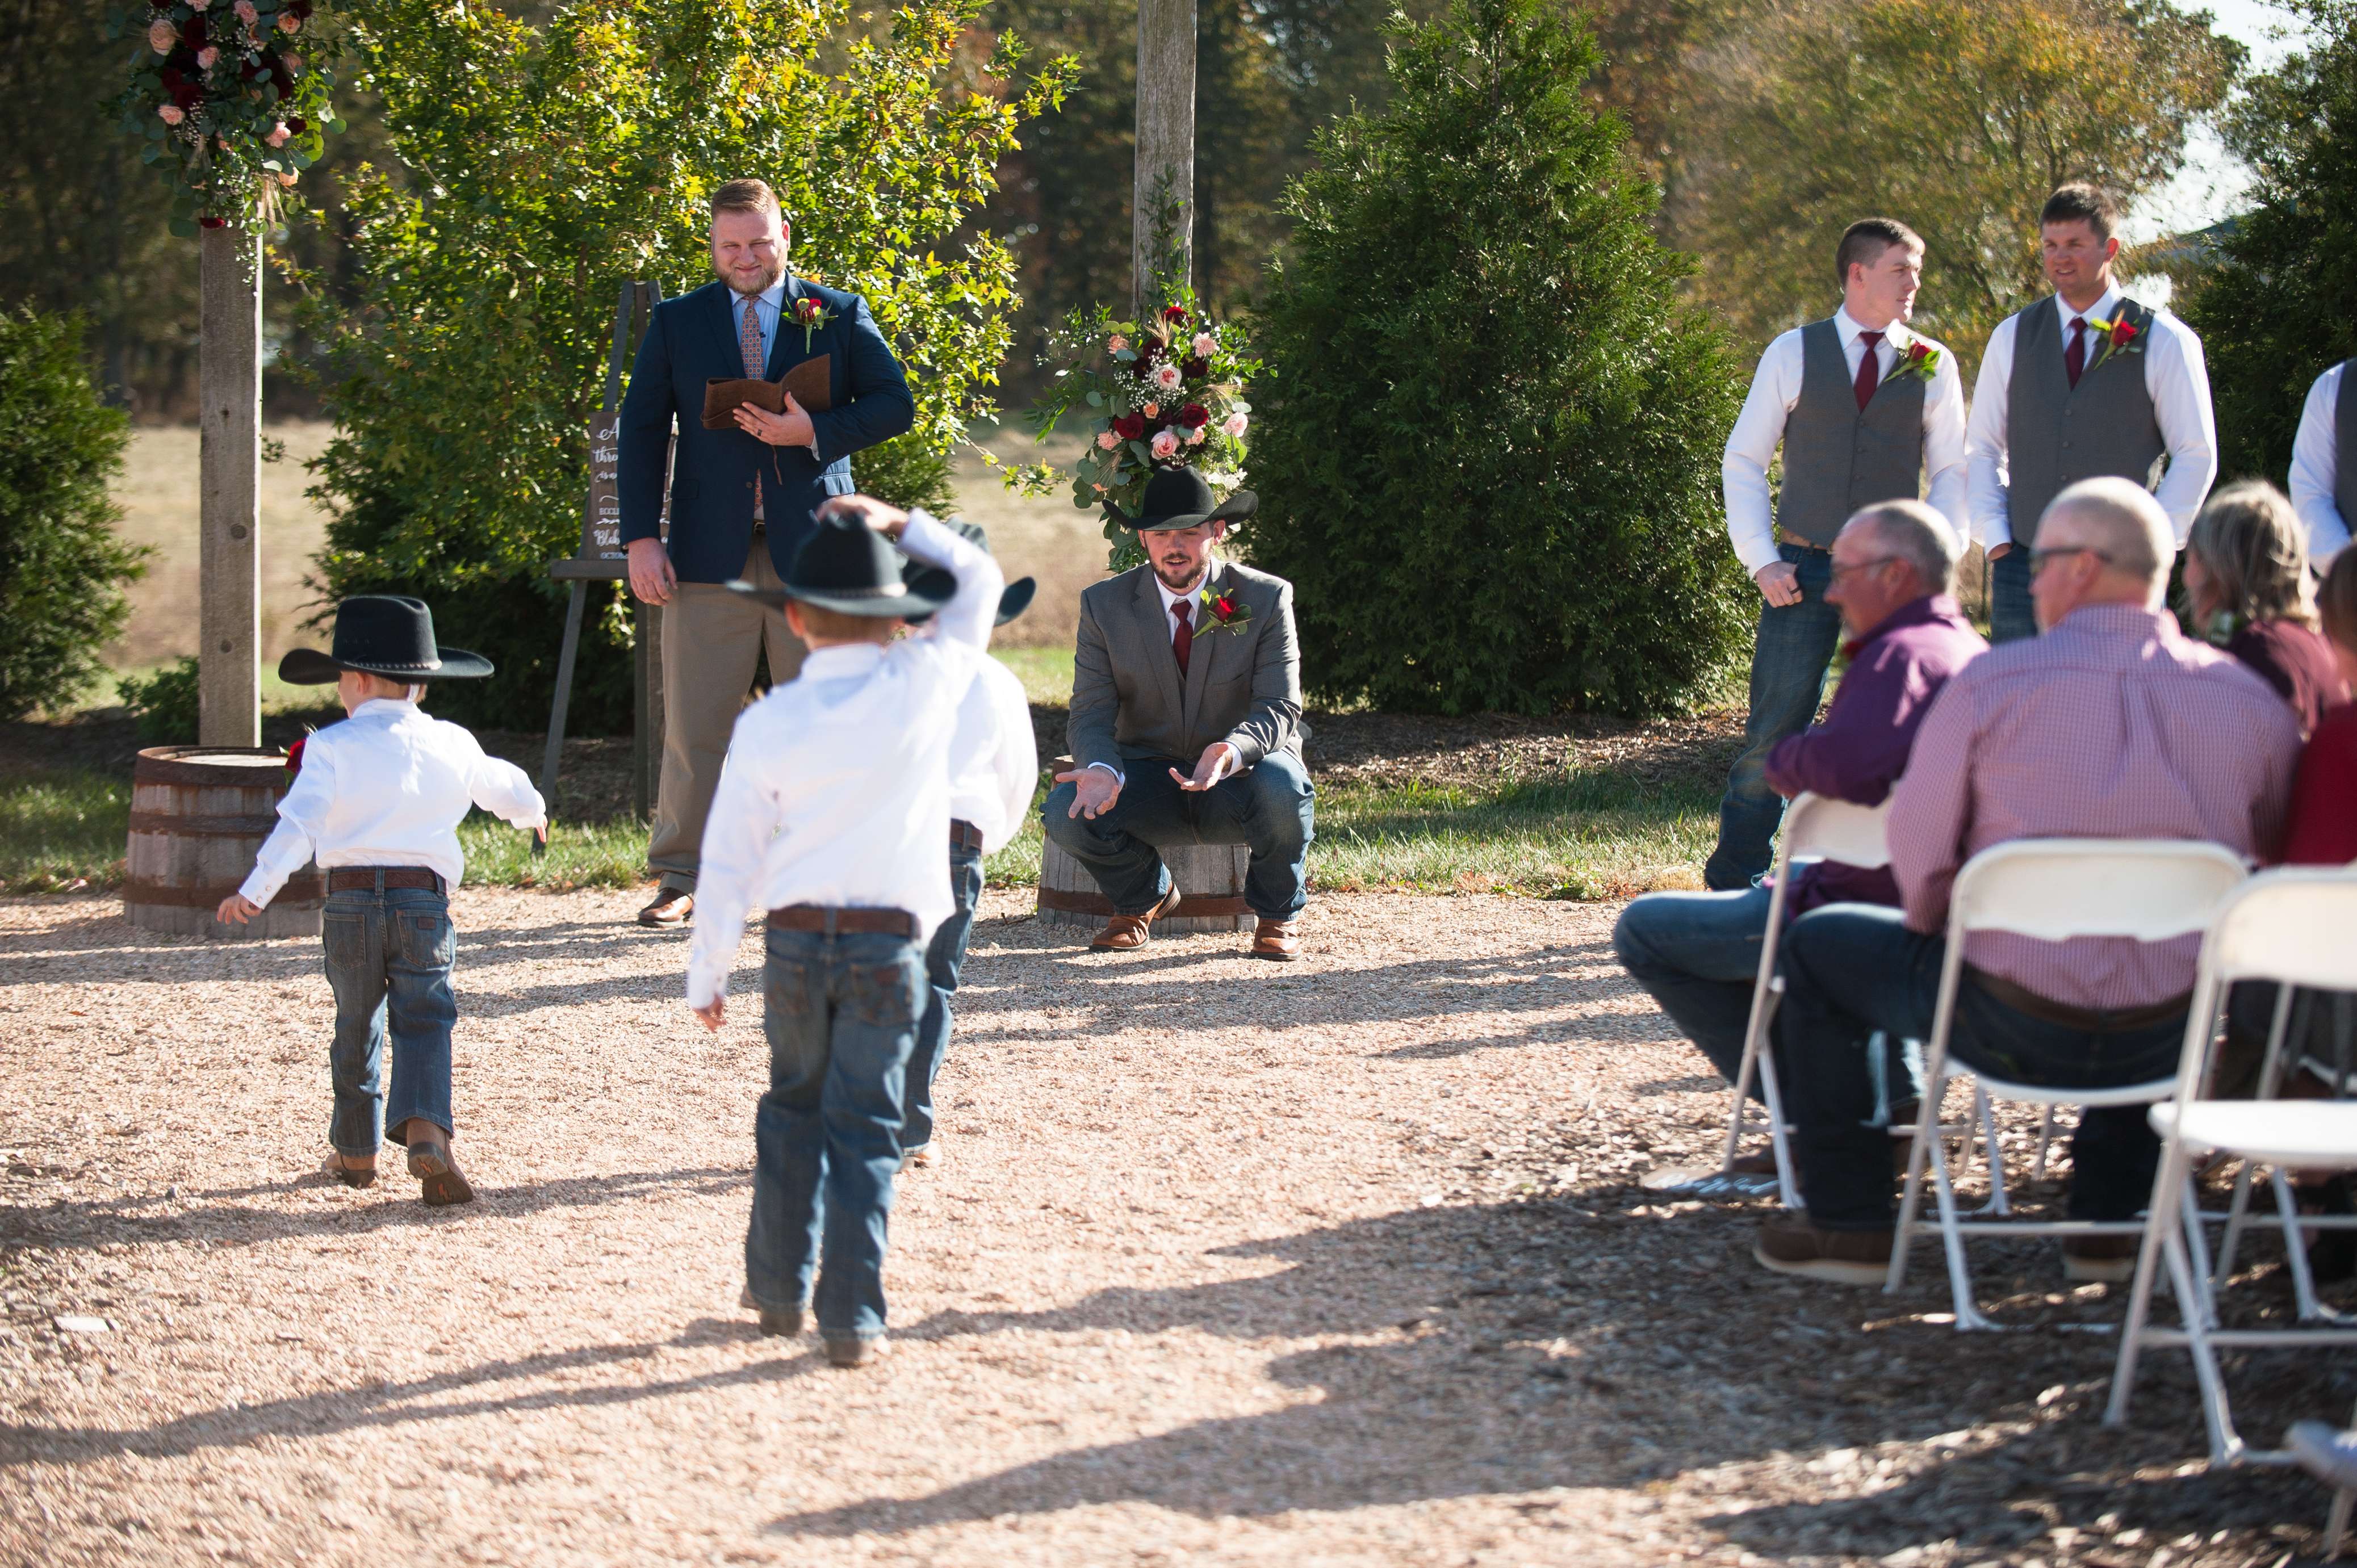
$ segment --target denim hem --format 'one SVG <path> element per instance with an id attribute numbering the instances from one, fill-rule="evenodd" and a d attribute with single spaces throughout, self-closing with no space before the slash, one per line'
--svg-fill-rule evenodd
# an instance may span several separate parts
<path id="1" fill-rule="evenodd" d="M 812 1307 L 812 1299 L 806 1296 L 798 1303 L 790 1304 L 764 1299 L 748 1283 L 746 1287 L 746 1293 L 757 1308 L 766 1311 L 798 1311 L 808 1314 Z"/>
<path id="2" fill-rule="evenodd" d="M 820 1333 L 823 1343 L 829 1344 L 853 1343 L 867 1344 L 886 1337 L 887 1330 L 880 1327 L 871 1332 L 861 1332 L 855 1330 L 831 1330 L 822 1324 Z"/>
<path id="3" fill-rule="evenodd" d="M 386 1117 L 386 1141 L 405 1147 L 409 1146 L 407 1138 L 393 1129 L 405 1128 L 406 1122 L 413 1119 L 425 1120 L 441 1130 L 447 1138 L 455 1138 L 454 1119 L 447 1121 L 425 1112 L 412 1112 L 399 1118 Z"/>
<path id="4" fill-rule="evenodd" d="M 382 1145 L 375 1144 L 365 1146 L 355 1146 L 350 1147 L 337 1144 L 331 1138 L 329 1146 L 336 1154 L 351 1157 L 373 1156 L 381 1153 Z"/>

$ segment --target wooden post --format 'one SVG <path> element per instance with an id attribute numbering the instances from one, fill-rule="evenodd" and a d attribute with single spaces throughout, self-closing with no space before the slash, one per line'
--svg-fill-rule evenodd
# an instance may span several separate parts
<path id="1" fill-rule="evenodd" d="M 200 356 L 199 744 L 210 746 L 259 746 L 259 559 L 258 476 L 260 456 L 261 274 L 259 238 L 235 227 L 206 228 L 200 234 L 201 318 Z"/>
<path id="2" fill-rule="evenodd" d="M 1139 0 L 1133 242 L 1135 308 L 1141 313 L 1157 302 L 1147 299 L 1154 273 L 1153 228 L 1157 192 L 1178 203 L 1179 229 L 1174 237 L 1187 261 L 1181 275 L 1190 275 L 1197 36 L 1197 0 Z"/>

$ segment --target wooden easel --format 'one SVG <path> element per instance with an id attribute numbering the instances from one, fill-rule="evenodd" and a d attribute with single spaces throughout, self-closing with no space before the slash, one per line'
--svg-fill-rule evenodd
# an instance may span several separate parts
<path id="1" fill-rule="evenodd" d="M 656 283 L 637 280 L 621 285 L 601 408 L 590 424 L 590 464 L 579 551 L 575 557 L 549 563 L 550 577 L 571 584 L 540 786 L 543 798 L 552 800 L 558 772 L 588 583 L 628 580 L 627 553 L 620 540 L 618 477 L 619 409 L 623 367 L 633 343 L 662 296 Z M 661 609 L 634 602 L 633 799 L 637 815 L 646 819 L 654 801 L 662 724 L 660 662 Z M 669 450 L 665 457 L 664 510 L 658 528 L 667 539 Z"/>

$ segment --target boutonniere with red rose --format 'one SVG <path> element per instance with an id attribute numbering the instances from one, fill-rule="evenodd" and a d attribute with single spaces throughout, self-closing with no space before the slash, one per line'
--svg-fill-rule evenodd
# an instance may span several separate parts
<path id="1" fill-rule="evenodd" d="M 1198 596 L 1200 607 L 1195 630 L 1198 636 L 1226 630 L 1240 635 L 1251 618 L 1249 609 L 1231 588 L 1216 588 L 1207 584 Z"/>
<path id="2" fill-rule="evenodd" d="M 805 330 L 805 352 L 809 353 L 814 331 L 827 327 L 834 318 L 834 315 L 824 309 L 821 301 L 812 296 L 801 296 L 794 301 L 794 318 Z"/>
<path id="3" fill-rule="evenodd" d="M 290 783 L 299 774 L 307 740 L 314 731 L 307 728 L 305 736 L 294 741 L 288 748 L 284 765 L 288 775 Z"/>
<path id="4" fill-rule="evenodd" d="M 2124 301 L 2121 308 L 2111 320 L 2090 319 L 2087 326 L 2097 337 L 2097 351 L 2087 367 L 2090 371 L 2096 369 L 2116 355 L 2143 353 L 2147 337 L 2148 312 L 2139 320 L 2134 302 Z"/>
<path id="5" fill-rule="evenodd" d="M 1899 350 L 1899 354 L 1888 379 L 1893 381 L 1904 378 L 1916 379 L 1928 383 L 1936 377 L 1942 360 L 1941 350 L 1922 339 L 1910 338 Z"/>

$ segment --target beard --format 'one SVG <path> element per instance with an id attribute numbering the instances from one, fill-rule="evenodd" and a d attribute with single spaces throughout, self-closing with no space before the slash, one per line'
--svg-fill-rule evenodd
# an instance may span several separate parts
<path id="1" fill-rule="evenodd" d="M 776 285 L 785 274 L 787 262 L 781 254 L 765 271 L 756 286 L 749 288 L 743 287 L 735 273 L 724 268 L 716 261 L 713 266 L 714 274 L 734 291 L 747 297 L 756 296 L 765 293 Z"/>
<path id="2" fill-rule="evenodd" d="M 1159 581 L 1175 594 L 1195 588 L 1208 574 L 1211 559 L 1208 556 L 1200 563 L 1182 561 L 1175 567 L 1167 564 L 1164 557 L 1150 557 L 1151 567 Z"/>

